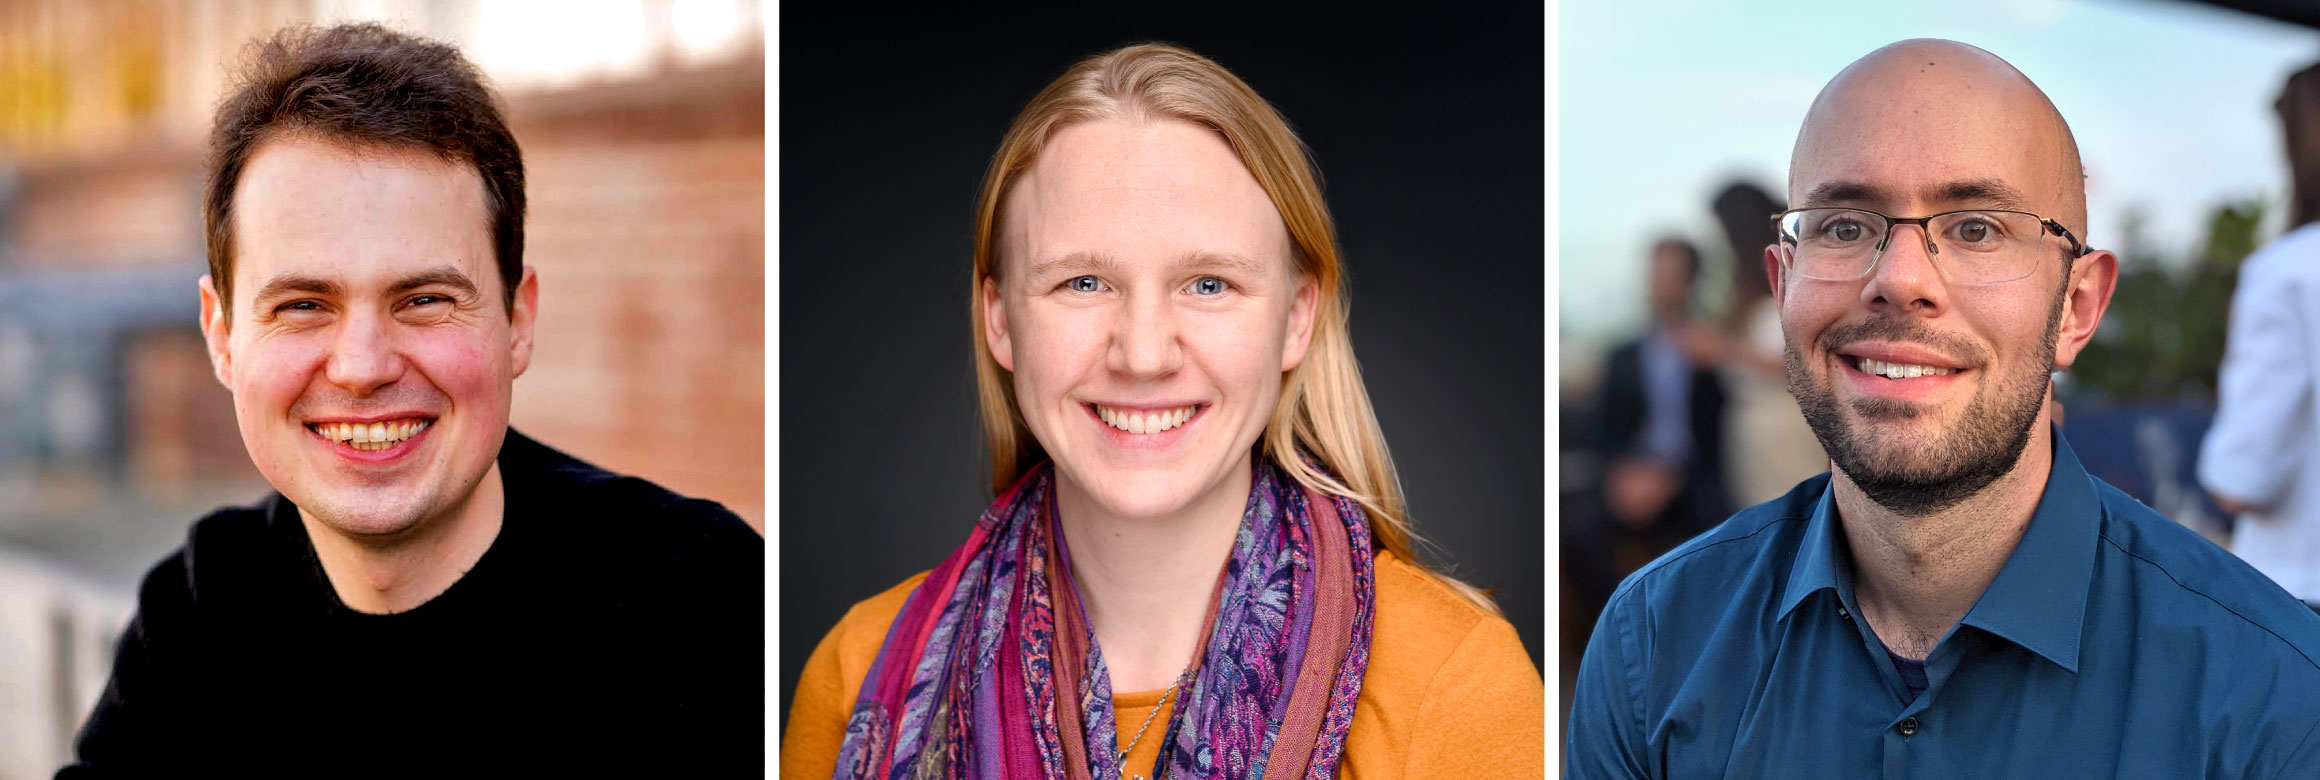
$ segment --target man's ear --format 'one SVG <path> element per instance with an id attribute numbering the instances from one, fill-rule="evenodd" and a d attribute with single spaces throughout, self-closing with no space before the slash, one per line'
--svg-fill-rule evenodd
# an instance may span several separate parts
<path id="1" fill-rule="evenodd" d="M 1778 242 L 1765 247 L 1763 259 L 1772 297 L 1776 307 L 1782 299 L 1783 275 L 1782 253 L 1785 249 Z"/>
<path id="2" fill-rule="evenodd" d="M 535 269 L 526 264 L 522 270 L 521 280 L 517 285 L 509 313 L 512 333 L 511 352 L 513 368 L 511 378 L 520 376 L 527 370 L 533 347 L 537 309 L 538 280 Z"/>
<path id="3" fill-rule="evenodd" d="M 2057 323 L 2058 330 L 2054 360 L 2056 369 L 2068 369 L 2096 332 L 2113 294 L 2118 276 L 2118 262 L 2112 251 L 2098 250 L 2077 259 L 2062 292 L 2062 311 Z"/>
<path id="4" fill-rule="evenodd" d="M 1285 337 L 1281 370 L 1285 373 L 1299 366 L 1308 353 L 1313 334 L 1318 300 L 1318 283 L 1311 275 L 1302 275 L 1291 309 Z"/>
<path id="5" fill-rule="evenodd" d="M 996 362 L 1004 369 L 1010 372 L 1014 371 L 1011 338 L 1005 313 L 1005 308 L 998 282 L 995 278 L 984 278 L 982 285 L 982 302 L 984 333 L 988 346 Z"/>
<path id="6" fill-rule="evenodd" d="M 200 326 L 215 378 L 230 390 L 232 386 L 231 377 L 231 357 L 229 324 L 226 303 L 218 292 L 210 276 L 204 274 L 198 282 L 200 302 Z"/>

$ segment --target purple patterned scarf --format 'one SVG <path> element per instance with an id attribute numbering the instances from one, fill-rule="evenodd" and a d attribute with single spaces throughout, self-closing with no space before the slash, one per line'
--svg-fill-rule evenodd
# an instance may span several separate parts
<path id="1" fill-rule="evenodd" d="M 1042 463 L 1009 488 L 985 511 L 967 541 L 929 574 L 896 617 L 862 687 L 837 761 L 837 780 L 1048 778 L 1052 780 L 1109 780 L 1120 777 L 1109 675 L 1070 578 L 1068 548 L 1055 521 L 1052 464 Z M 1364 673 L 1373 625 L 1374 563 L 1365 515 L 1353 501 L 1304 489 L 1268 461 L 1259 461 L 1245 515 L 1210 608 L 1207 644 L 1178 688 L 1155 778 L 1334 778 Z"/>

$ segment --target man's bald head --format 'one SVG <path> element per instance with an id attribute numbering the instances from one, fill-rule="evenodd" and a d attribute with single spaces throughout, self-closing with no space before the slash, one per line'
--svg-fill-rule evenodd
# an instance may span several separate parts
<path id="1" fill-rule="evenodd" d="M 1874 51 L 1841 71 L 1816 97 L 1800 131 L 1790 164 L 1789 199 L 1792 207 L 1851 205 L 1904 217 L 1974 207 L 2020 209 L 2056 219 L 2082 238 L 2085 230 L 2084 176 L 2077 148 L 2066 122 L 2044 93 L 2014 67 L 1987 51 L 1951 40 L 1917 39 L 1894 43 Z"/>

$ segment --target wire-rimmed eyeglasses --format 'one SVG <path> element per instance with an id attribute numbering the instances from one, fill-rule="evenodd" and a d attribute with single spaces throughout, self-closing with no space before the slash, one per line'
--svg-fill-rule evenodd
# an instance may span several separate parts
<path id="1" fill-rule="evenodd" d="M 1997 209 L 1960 210 L 1907 219 L 1854 208 L 1805 208 L 1786 211 L 1772 216 L 1780 242 L 1793 248 L 1784 261 L 1789 271 L 1810 279 L 1848 282 L 1868 275 L 1888 247 L 1897 225 L 1917 225 L 1925 235 L 1925 250 L 1951 282 L 1969 284 L 1989 284 L 2013 281 L 2030 276 L 2051 246 L 2063 246 L 2072 258 L 2084 256 L 2089 250 L 2060 222 L 2027 212 Z M 2050 246 L 2049 237 L 2062 240 Z"/>

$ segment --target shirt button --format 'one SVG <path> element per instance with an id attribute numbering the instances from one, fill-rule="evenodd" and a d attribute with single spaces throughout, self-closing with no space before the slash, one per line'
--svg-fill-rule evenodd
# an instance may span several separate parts
<path id="1" fill-rule="evenodd" d="M 1901 721 L 1898 725 L 1898 729 L 1903 736 L 1913 736 L 1918 730 L 1918 720 L 1914 717 L 1909 717 Z"/>
<path id="2" fill-rule="evenodd" d="M 1849 622 L 1851 618 L 1849 611 L 1846 607 L 1840 605 L 1838 609 L 1840 617 Z"/>

